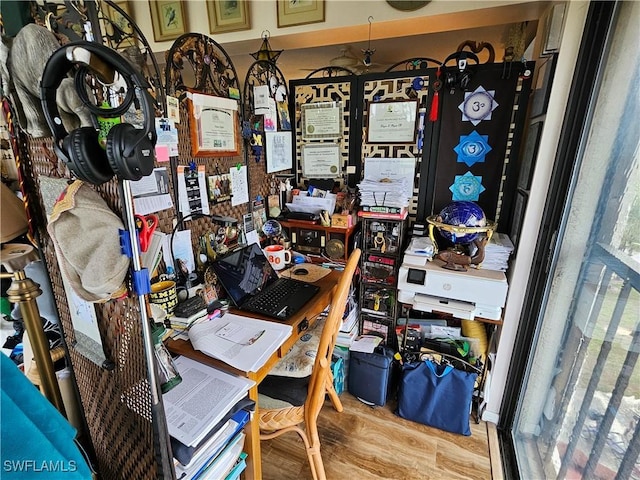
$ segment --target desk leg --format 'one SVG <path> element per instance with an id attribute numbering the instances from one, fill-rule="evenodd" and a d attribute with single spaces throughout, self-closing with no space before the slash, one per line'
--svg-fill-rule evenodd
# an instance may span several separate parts
<path id="1" fill-rule="evenodd" d="M 256 402 L 256 407 L 251 421 L 245 426 L 246 440 L 246 452 L 248 455 L 246 461 L 247 465 L 244 477 L 247 480 L 262 480 L 260 434 L 258 416 L 258 388 L 255 386 L 249 390 L 249 397 Z"/>

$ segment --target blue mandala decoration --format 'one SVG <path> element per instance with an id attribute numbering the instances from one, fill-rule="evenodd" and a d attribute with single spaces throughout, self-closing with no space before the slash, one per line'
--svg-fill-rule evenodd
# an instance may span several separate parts
<path id="1" fill-rule="evenodd" d="M 471 134 L 460 136 L 460 140 L 459 144 L 455 146 L 453 150 L 458 154 L 457 161 L 467 164 L 470 168 L 474 163 L 481 163 L 485 161 L 485 155 L 493 149 L 488 143 L 488 135 L 480 135 L 474 130 Z"/>
<path id="2" fill-rule="evenodd" d="M 452 200 L 457 201 L 477 201 L 481 193 L 485 191 L 485 187 L 482 184 L 482 176 L 476 176 L 469 172 L 468 172 L 463 175 L 456 175 L 454 183 L 448 188 L 452 193 Z"/>
<path id="3" fill-rule="evenodd" d="M 498 107 L 498 103 L 494 100 L 495 90 L 486 90 L 480 85 L 475 91 L 465 93 L 465 97 L 463 102 L 458 107 L 462 114 L 462 121 L 469 121 L 475 126 L 484 120 L 491 120 L 492 112 Z"/>

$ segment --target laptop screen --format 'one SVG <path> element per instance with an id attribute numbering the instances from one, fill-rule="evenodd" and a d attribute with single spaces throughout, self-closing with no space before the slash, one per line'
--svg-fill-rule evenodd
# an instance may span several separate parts
<path id="1" fill-rule="evenodd" d="M 258 293 L 268 285 L 276 281 L 278 277 L 259 246 L 254 243 L 229 253 L 212 264 L 220 282 L 236 305 L 241 306 L 252 296 Z"/>

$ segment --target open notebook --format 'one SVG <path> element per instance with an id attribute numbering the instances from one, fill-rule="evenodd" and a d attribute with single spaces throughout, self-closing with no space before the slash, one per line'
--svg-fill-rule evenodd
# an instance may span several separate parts
<path id="1" fill-rule="evenodd" d="M 213 263 L 213 267 L 220 282 L 236 306 L 240 309 L 257 313 L 280 320 L 286 320 L 301 309 L 319 290 L 319 286 L 288 278 L 279 278 L 259 246 L 255 243 L 236 249 Z"/>

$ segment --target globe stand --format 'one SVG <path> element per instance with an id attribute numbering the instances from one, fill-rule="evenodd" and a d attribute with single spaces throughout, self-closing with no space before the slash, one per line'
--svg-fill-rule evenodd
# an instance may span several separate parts
<path id="1" fill-rule="evenodd" d="M 466 266 L 479 265 L 484 260 L 485 246 L 491 238 L 497 225 L 495 222 L 487 221 L 486 226 L 480 226 L 472 227 L 461 225 L 452 225 L 441 222 L 441 217 L 437 215 L 427 217 L 429 236 L 434 246 L 435 257 L 445 262 L 443 268 L 456 271 L 467 271 Z M 444 231 L 455 236 L 460 236 L 472 234 L 482 234 L 466 244 L 456 244 L 452 247 L 440 251 L 434 232 L 436 228 L 441 232 Z M 472 244 L 476 247 L 474 252 L 469 251 Z M 465 252 L 464 245 L 470 246 Z"/>

